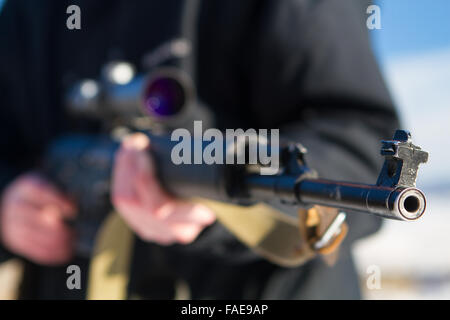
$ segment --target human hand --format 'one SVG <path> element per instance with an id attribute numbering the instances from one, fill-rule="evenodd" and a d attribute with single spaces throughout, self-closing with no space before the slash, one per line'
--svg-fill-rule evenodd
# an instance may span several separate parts
<path id="1" fill-rule="evenodd" d="M 113 172 L 112 195 L 112 202 L 119 213 L 130 226 L 142 239 L 164 245 L 176 243 L 187 244 L 195 240 L 204 228 L 215 221 L 215 216 L 212 211 L 205 206 L 173 197 L 163 190 L 156 178 L 154 165 L 148 150 L 150 146 L 150 139 L 143 134 L 134 134 L 124 140 L 121 147 L 116 154 Z"/>
<path id="2" fill-rule="evenodd" d="M 39 175 L 32 173 L 27 173 L 14 180 L 3 192 L 0 211 L 0 240 L 7 249 L 36 263 L 46 265 L 59 265 L 68 262 L 73 254 L 73 242 L 74 236 L 73 231 L 64 220 L 74 218 L 76 213 L 74 205 L 52 185 Z"/>

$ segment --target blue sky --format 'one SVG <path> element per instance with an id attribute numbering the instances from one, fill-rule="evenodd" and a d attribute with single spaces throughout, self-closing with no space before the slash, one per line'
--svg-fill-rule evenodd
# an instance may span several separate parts
<path id="1" fill-rule="evenodd" d="M 390 90 L 400 113 L 404 128 L 412 132 L 414 141 L 430 153 L 430 164 L 424 165 L 418 180 L 419 185 L 430 187 L 434 190 L 450 189 L 450 167 L 447 160 L 450 156 L 450 151 L 447 150 L 450 131 L 450 0 L 378 0 L 381 10 L 381 19 L 382 29 L 370 31 L 373 39 L 375 50 Z"/>
<path id="2" fill-rule="evenodd" d="M 450 47 L 450 0 L 379 0 L 375 2 L 380 6 L 381 10 L 382 30 L 371 31 L 376 45 L 376 50 L 379 57 L 383 59 L 438 49 L 444 47 Z"/>

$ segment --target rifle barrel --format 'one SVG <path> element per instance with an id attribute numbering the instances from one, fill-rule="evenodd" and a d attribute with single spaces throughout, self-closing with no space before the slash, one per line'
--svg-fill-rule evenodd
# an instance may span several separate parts
<path id="1" fill-rule="evenodd" d="M 272 176 L 262 176 L 252 175 L 247 178 L 247 185 L 248 189 L 252 195 L 261 199 L 267 199 L 270 197 L 277 196 L 288 200 L 295 200 L 302 205 L 322 205 L 332 207 L 357 211 L 365 213 L 378 215 L 386 218 L 405 221 L 418 220 L 423 214 L 426 207 L 426 199 L 423 193 L 417 188 L 404 188 L 400 187 L 394 188 L 382 186 L 352 183 L 321 179 L 304 179 L 297 182 L 294 177 Z"/>

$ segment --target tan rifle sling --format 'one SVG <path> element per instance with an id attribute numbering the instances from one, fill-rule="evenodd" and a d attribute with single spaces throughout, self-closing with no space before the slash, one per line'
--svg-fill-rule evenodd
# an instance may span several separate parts
<path id="1" fill-rule="evenodd" d="M 337 256 L 337 249 L 348 231 L 345 223 L 341 225 L 338 233 L 322 249 L 315 249 L 314 244 L 325 232 L 337 215 L 337 210 L 323 207 L 314 207 L 308 210 L 299 210 L 298 218 L 288 216 L 264 204 L 260 204 L 249 207 L 245 207 L 201 199 L 195 199 L 215 212 L 218 220 L 222 224 L 243 243 L 260 255 L 273 263 L 286 267 L 296 267 L 313 258 L 318 254 L 323 255 L 328 264 L 332 264 Z M 94 252 L 90 267 L 89 280 L 87 295 L 87 299 L 126 299 L 133 245 L 134 234 L 117 213 L 111 213 L 103 224 L 98 234 Z"/>

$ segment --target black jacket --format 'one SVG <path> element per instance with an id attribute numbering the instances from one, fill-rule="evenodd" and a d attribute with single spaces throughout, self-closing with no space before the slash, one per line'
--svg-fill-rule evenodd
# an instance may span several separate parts
<path id="1" fill-rule="evenodd" d="M 367 3 L 359 0 L 221 0 L 203 1 L 199 25 L 198 84 L 200 98 L 215 112 L 219 128 L 280 128 L 282 134 L 303 143 L 309 150 L 307 161 L 324 177 L 374 183 L 380 166 L 379 139 L 391 137 L 398 124 L 395 112 L 372 53 L 365 24 Z M 168 10 L 178 1 L 72 0 L 8 0 L 0 16 L 0 188 L 4 188 L 17 174 L 35 168 L 46 145 L 59 134 L 70 131 L 97 131 L 99 127 L 95 122 L 80 122 L 67 116 L 63 109 L 62 96 L 68 82 L 76 78 L 96 78 L 105 62 L 115 58 L 124 58 L 139 66 L 143 55 L 159 44 L 170 22 L 160 10 Z M 164 298 L 170 296 L 174 277 L 189 283 L 193 298 L 359 298 L 358 284 L 350 253 L 350 244 L 356 239 L 376 231 L 381 224 L 378 218 L 362 215 L 350 215 L 350 233 L 344 244 L 337 266 L 330 268 L 318 259 L 296 269 L 281 268 L 258 258 L 241 245 L 218 224 L 210 228 L 192 245 L 165 248 L 137 241 L 129 290 L 131 296 Z M 27 262 L 24 298 L 81 298 L 84 292 L 67 291 L 65 268 L 47 268 Z M 66 29 L 66 8 L 73 3 L 79 5 L 82 12 L 82 30 Z M 0 259 L 6 259 L 12 254 L 0 249 Z M 87 262 L 78 259 L 74 262 L 86 266 Z"/>

